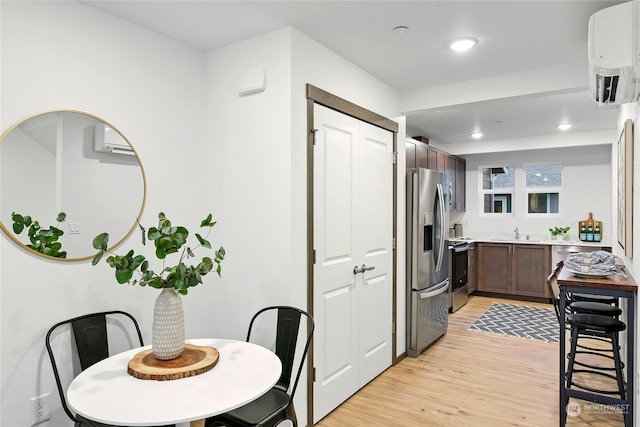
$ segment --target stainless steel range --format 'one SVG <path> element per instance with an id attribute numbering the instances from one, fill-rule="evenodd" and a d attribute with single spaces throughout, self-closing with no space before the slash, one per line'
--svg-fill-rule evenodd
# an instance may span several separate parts
<path id="1" fill-rule="evenodd" d="M 454 312 L 467 303 L 468 297 L 468 258 L 469 242 L 457 242 L 453 244 L 451 251 L 451 263 L 450 286 L 450 310 Z"/>

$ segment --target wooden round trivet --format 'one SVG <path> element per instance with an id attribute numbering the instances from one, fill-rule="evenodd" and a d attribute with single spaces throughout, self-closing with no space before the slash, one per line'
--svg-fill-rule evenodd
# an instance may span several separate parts
<path id="1" fill-rule="evenodd" d="M 197 375 L 204 373 L 212 369 L 217 363 L 219 356 L 219 352 L 214 347 L 200 346 L 186 344 L 182 355 L 172 360 L 160 360 L 155 357 L 151 349 L 143 351 L 135 355 L 129 362 L 127 372 L 131 375 L 138 379 L 162 381 L 179 379 Z"/>

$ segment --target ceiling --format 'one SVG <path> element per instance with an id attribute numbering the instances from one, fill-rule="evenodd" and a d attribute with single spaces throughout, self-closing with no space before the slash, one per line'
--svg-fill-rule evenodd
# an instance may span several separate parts
<path id="1" fill-rule="evenodd" d="M 561 1 L 449 1 L 214 1 L 210 0 L 188 1 L 155 0 L 102 1 L 90 0 L 85 4 L 200 50 L 205 51 L 253 37 L 288 26 L 292 26 L 404 94 L 432 86 L 451 84 L 581 61 L 585 62 L 585 79 L 587 72 L 587 25 L 589 18 L 596 10 L 622 3 L 618 1 L 575 0 Z M 446 143 L 468 142 L 472 131 L 479 127 L 489 139 L 519 138 L 552 134 L 560 121 L 568 120 L 574 125 L 569 132 L 584 132 L 617 128 L 617 107 L 599 106 L 591 100 L 585 85 L 575 91 L 514 98 L 406 112 L 408 133 L 421 135 Z M 478 47 L 463 55 L 454 53 L 447 48 L 447 43 L 458 36 L 473 36 L 479 39 Z M 392 28 L 406 25 L 410 30 L 403 34 L 393 33 Z"/>

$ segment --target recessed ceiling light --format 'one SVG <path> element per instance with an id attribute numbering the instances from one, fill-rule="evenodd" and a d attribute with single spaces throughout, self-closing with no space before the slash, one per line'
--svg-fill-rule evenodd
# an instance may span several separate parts
<path id="1" fill-rule="evenodd" d="M 479 132 L 475 132 L 471 134 L 471 137 L 475 139 L 479 139 L 483 137 L 483 133 Z"/>
<path id="2" fill-rule="evenodd" d="M 393 32 L 399 34 L 403 34 L 409 31 L 409 28 L 406 26 L 398 26 L 392 29 Z"/>
<path id="3" fill-rule="evenodd" d="M 573 126 L 570 124 L 561 124 L 556 127 L 560 130 L 567 130 L 571 128 Z"/>
<path id="4" fill-rule="evenodd" d="M 451 49 L 459 52 L 466 51 L 470 49 L 475 46 L 478 42 L 477 38 L 469 37 L 463 37 L 465 38 L 460 38 L 453 41 L 449 45 Z"/>

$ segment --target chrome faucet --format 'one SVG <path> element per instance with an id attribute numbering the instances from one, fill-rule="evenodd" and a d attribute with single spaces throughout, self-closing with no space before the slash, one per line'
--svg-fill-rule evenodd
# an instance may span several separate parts
<path id="1" fill-rule="evenodd" d="M 519 240 L 520 237 L 518 228 L 516 227 L 514 230 L 515 236 L 515 240 Z"/>

